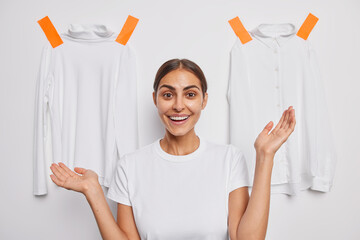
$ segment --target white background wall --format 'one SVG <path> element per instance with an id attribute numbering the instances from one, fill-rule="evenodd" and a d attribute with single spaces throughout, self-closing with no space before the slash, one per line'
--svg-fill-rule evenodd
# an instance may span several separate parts
<path id="1" fill-rule="evenodd" d="M 82 0 L 76 1 L 14 0 L 10 1 L 0 0 L 0 182 L 1 186 L 0 201 L 0 239 L 101 239 L 95 220 L 88 204 L 82 195 L 59 188 L 48 177 L 49 195 L 42 197 L 32 196 L 32 156 L 35 89 L 36 77 L 39 66 L 41 49 L 47 40 L 36 21 L 48 15 L 59 32 L 64 32 L 69 23 L 100 23 L 108 25 L 114 32 L 119 32 L 129 13 L 141 19 L 130 41 L 138 53 L 140 79 L 138 83 L 140 145 L 144 146 L 164 134 L 151 97 L 153 80 L 158 67 L 168 59 L 178 57 L 191 59 L 200 65 L 207 76 L 209 88 L 209 101 L 195 131 L 205 138 L 220 143 L 228 143 L 228 110 L 226 94 L 230 50 L 236 38 L 227 21 L 238 15 L 246 28 L 251 29 L 262 23 L 292 23 L 299 27 L 310 11 L 320 19 L 309 38 L 317 52 L 324 83 L 339 158 L 332 192 L 324 194 L 307 190 L 294 197 L 283 195 L 272 195 L 269 225 L 267 235 L 267 240 L 340 239 L 354 240 L 360 238 L 360 227 L 359 157 L 360 115 L 359 111 L 360 95 L 359 61 L 360 51 L 360 2 L 356 0 L 310 0 L 264 0 L 260 1 L 220 0 L 183 1 L 158 0 L 148 1 Z M 115 204 L 111 204 L 111 208 L 115 214 Z"/>

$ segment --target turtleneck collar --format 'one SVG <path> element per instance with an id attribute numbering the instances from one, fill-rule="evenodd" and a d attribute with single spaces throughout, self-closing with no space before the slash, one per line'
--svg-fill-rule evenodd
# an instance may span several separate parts
<path id="1" fill-rule="evenodd" d="M 106 39 L 110 37 L 115 33 L 112 31 L 104 25 L 98 24 L 71 24 L 68 26 L 68 30 L 66 34 L 65 32 L 65 35 L 71 38 L 83 40 L 102 40 Z"/>
<path id="2" fill-rule="evenodd" d="M 269 47 L 273 48 L 274 43 L 281 47 L 285 42 L 293 36 L 295 35 L 296 31 L 295 27 L 293 24 L 289 23 L 284 23 L 282 24 L 262 24 L 258 26 L 258 27 L 251 31 L 250 30 L 251 35 L 259 40 Z"/>

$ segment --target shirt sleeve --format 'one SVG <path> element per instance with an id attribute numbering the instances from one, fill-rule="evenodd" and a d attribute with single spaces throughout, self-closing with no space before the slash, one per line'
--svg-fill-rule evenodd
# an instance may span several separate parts
<path id="1" fill-rule="evenodd" d="M 137 96 L 137 65 L 135 52 L 129 44 L 125 46 L 121 57 L 115 93 L 114 115 L 116 140 L 117 147 L 119 155 L 120 156 L 126 153 L 132 152 L 138 148 L 138 129 Z"/>
<path id="2" fill-rule="evenodd" d="M 235 153 L 233 154 L 231 159 L 230 162 L 230 172 L 228 188 L 228 194 L 234 190 L 241 187 L 247 186 L 251 186 L 250 183 L 247 165 L 245 155 L 238 149 L 237 148 L 230 145 L 234 150 Z"/>
<path id="3" fill-rule="evenodd" d="M 38 72 L 36 88 L 35 105 L 34 128 L 34 134 L 33 157 L 33 195 L 43 195 L 47 194 L 47 186 L 46 171 L 45 146 L 47 134 L 47 115 L 49 99 L 49 87 L 50 87 L 48 79 L 49 70 L 50 54 L 50 48 L 47 44 L 43 49 L 41 58 L 40 67 Z"/>
<path id="4" fill-rule="evenodd" d="M 113 177 L 108 190 L 107 197 L 108 198 L 116 202 L 126 205 L 131 206 L 130 198 L 129 197 L 128 182 L 128 178 L 126 168 L 126 155 L 123 155 L 119 160 L 116 167 Z"/>
<path id="5" fill-rule="evenodd" d="M 239 148 L 244 153 L 247 163 L 248 169 L 252 179 L 255 165 L 254 156 L 254 149 L 252 144 L 257 136 L 254 131 L 255 127 L 254 126 L 255 119 L 253 110 L 254 108 L 254 102 L 251 83 L 248 71 L 248 63 L 245 58 L 244 47 L 238 38 L 236 42 L 232 48 L 230 54 L 230 64 L 227 97 L 229 108 L 230 141 L 230 143 Z"/>
<path id="6" fill-rule="evenodd" d="M 324 85 L 321 78 L 318 64 L 315 51 L 314 51 L 309 44 L 309 55 L 311 79 L 314 85 L 314 96 L 312 106 L 313 110 L 310 114 L 315 116 L 311 119 L 314 121 L 313 126 L 310 132 L 310 145 L 314 149 L 309 153 L 312 159 L 311 164 L 311 170 L 314 177 L 313 184 L 311 189 L 324 192 L 330 191 L 333 184 L 333 178 L 334 178 L 337 155 L 333 140 L 332 126 L 325 95 Z"/>

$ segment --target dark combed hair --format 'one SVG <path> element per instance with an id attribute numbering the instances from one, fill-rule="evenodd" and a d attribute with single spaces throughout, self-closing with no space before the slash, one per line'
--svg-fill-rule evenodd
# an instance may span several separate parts
<path id="1" fill-rule="evenodd" d="M 160 80 L 167 74 L 172 71 L 179 69 L 183 69 L 188 71 L 192 73 L 200 80 L 203 96 L 204 96 L 207 91 L 207 82 L 204 74 L 200 67 L 195 63 L 187 59 L 173 59 L 169 60 L 163 64 L 161 66 L 158 70 L 154 81 L 153 88 L 156 95 L 159 86 Z"/>

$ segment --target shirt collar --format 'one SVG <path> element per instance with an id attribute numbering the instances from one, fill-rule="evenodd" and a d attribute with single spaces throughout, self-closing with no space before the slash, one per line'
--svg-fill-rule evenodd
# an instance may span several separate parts
<path id="1" fill-rule="evenodd" d="M 293 37 L 296 32 L 295 26 L 293 24 L 287 23 L 283 23 L 285 24 L 262 24 L 250 32 L 251 35 L 255 38 L 262 42 L 267 46 L 271 48 L 283 46 L 286 41 Z"/>
<path id="2" fill-rule="evenodd" d="M 114 32 L 112 31 L 104 25 L 98 24 L 70 24 L 68 27 L 68 31 L 64 34 L 69 37 L 77 39 L 86 40 L 97 40 L 106 39 L 112 36 Z"/>

